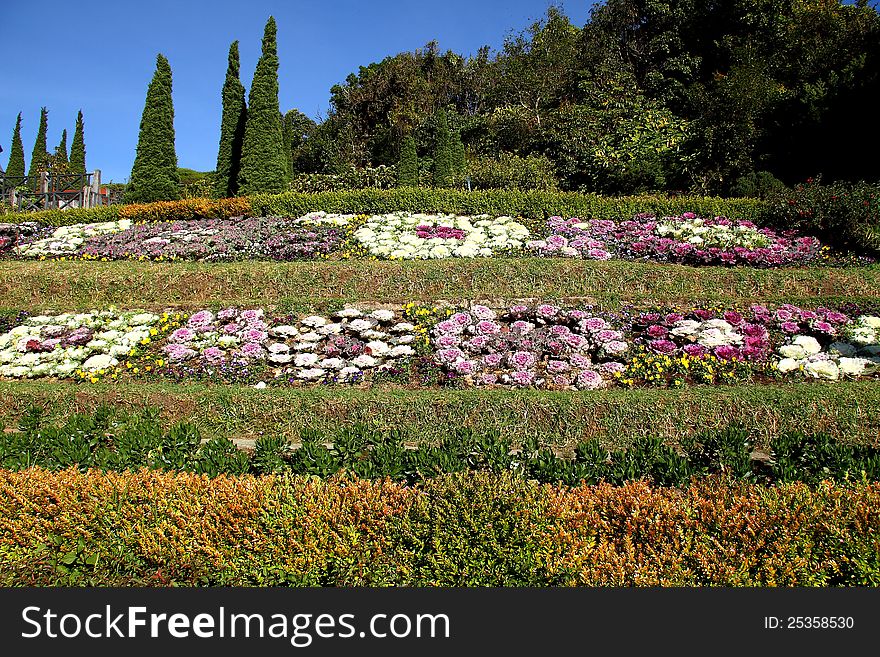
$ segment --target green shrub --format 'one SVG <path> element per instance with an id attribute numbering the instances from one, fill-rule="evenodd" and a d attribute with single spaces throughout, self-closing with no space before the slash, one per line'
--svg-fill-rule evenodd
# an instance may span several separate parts
<path id="1" fill-rule="evenodd" d="M 299 173 L 294 175 L 289 186 L 290 191 L 301 193 L 315 193 L 353 189 L 373 188 L 378 189 L 389 189 L 397 186 L 397 171 L 395 166 L 383 166 L 360 168 L 352 166 L 341 172 L 329 174 L 315 173 Z"/>
<path id="2" fill-rule="evenodd" d="M 880 586 L 880 487 L 877 483 L 759 486 L 715 476 L 695 480 L 681 488 L 655 487 L 642 480 L 621 486 L 547 486 L 509 474 L 463 473 L 438 477 L 414 486 L 344 477 L 327 480 L 288 476 L 238 477 L 153 472 L 48 471 L 37 468 L 21 472 L 0 471 L 0 586 L 791 586 Z"/>
<path id="3" fill-rule="evenodd" d="M 787 191 L 787 186 L 769 172 L 765 171 L 760 171 L 756 172 L 752 172 L 739 178 L 734 185 L 731 191 L 731 195 L 735 197 L 741 197 L 767 199 L 783 194 Z"/>
<path id="4" fill-rule="evenodd" d="M 208 476 L 283 473 L 328 477 L 345 470 L 361 478 L 386 478 L 413 483 L 442 474 L 474 470 L 521 473 L 540 482 L 569 484 L 608 482 L 617 485 L 644 478 L 663 486 L 684 486 L 692 477 L 713 474 L 765 482 L 803 481 L 814 484 L 824 480 L 880 480 L 880 448 L 842 444 L 825 434 L 780 433 L 771 440 L 772 458 L 769 464 L 751 458 L 752 442 L 747 431 L 736 427 L 704 432 L 675 449 L 656 436 L 638 437 L 628 449 L 608 450 L 596 440 L 581 442 L 572 457 L 558 453 L 548 446 L 561 443 L 560 436 L 530 437 L 517 451 L 508 437 L 495 430 L 476 431 L 463 427 L 453 428 L 440 443 L 407 450 L 402 432 L 354 424 L 330 434 L 306 428 L 298 435 L 299 448 L 293 448 L 280 437 L 261 437 L 251 453 L 238 449 L 229 438 L 218 436 L 202 444 L 200 433 L 193 425 L 182 423 L 165 430 L 156 412 L 132 416 L 116 414 L 101 406 L 91 415 L 72 415 L 63 426 L 46 426 L 41 408 L 33 407 L 23 416 L 19 431 L 5 434 L 0 439 L 0 468 L 17 469 L 38 466 L 53 470 L 77 467 L 81 469 L 134 470 L 141 468 L 190 471 Z"/>
<path id="5" fill-rule="evenodd" d="M 289 192 L 231 199 L 197 199 L 130 206 L 112 206 L 89 209 L 54 210 L 10 215 L 10 221 L 37 221 L 50 225 L 99 222 L 127 218 L 137 221 L 163 221 L 171 219 L 191 219 L 203 217 L 250 216 L 299 216 L 316 211 L 351 213 L 387 213 L 397 211 L 458 213 L 520 216 L 541 223 L 550 216 L 614 219 L 626 219 L 644 211 L 662 215 L 674 215 L 690 211 L 702 216 L 725 216 L 766 225 L 772 218 L 770 203 L 755 199 L 726 199 L 714 197 L 666 196 L 603 197 L 590 194 L 535 190 L 480 190 L 471 192 L 450 189 L 406 188 L 383 189 L 366 188 L 311 193 Z"/>
<path id="6" fill-rule="evenodd" d="M 818 237 L 827 243 L 844 249 L 859 252 L 880 250 L 880 183 L 842 183 L 822 184 L 819 179 L 810 179 L 806 183 L 798 185 L 789 193 L 775 196 L 770 205 L 770 215 L 778 224 L 787 228 L 793 228 Z"/>
<path id="7" fill-rule="evenodd" d="M 558 185 L 553 164 L 546 156 L 540 155 L 521 156 L 502 152 L 496 158 L 480 157 L 472 159 L 468 164 L 467 170 L 473 189 L 507 189 L 551 191 L 557 189 Z"/>

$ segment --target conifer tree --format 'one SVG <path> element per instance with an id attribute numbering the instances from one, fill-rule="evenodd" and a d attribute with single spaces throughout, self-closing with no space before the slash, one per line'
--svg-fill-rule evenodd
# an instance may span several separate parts
<path id="1" fill-rule="evenodd" d="M 452 185 L 453 179 L 453 163 L 452 140 L 445 111 L 441 109 L 437 112 L 436 123 L 434 158 L 434 187 L 448 187 Z"/>
<path id="2" fill-rule="evenodd" d="M 286 189 L 288 178 L 278 94 L 278 62 L 276 38 L 276 23 L 271 15 L 265 27 L 262 45 L 262 54 L 258 62 L 248 96 L 248 107 L 242 151 L 241 168 L 239 174 L 239 192 L 247 195 L 257 193 L 277 193 Z"/>
<path id="3" fill-rule="evenodd" d="M 452 146 L 451 150 L 452 156 L 452 166 L 456 185 L 460 185 L 465 175 L 467 167 L 466 151 L 459 132 L 457 129 L 452 136 Z"/>
<path id="4" fill-rule="evenodd" d="M 167 59 L 159 53 L 154 75 L 147 91 L 145 106 L 142 116 L 136 155 L 124 198 L 127 203 L 142 203 L 179 198 L 179 177 L 175 147 L 174 118 L 172 95 L 172 72 Z"/>
<path id="5" fill-rule="evenodd" d="M 7 166 L 6 173 L 7 177 L 23 177 L 25 174 L 25 161 L 21 136 L 21 126 L 22 116 L 19 112 L 16 122 L 11 143 L 9 159 Z"/>
<path id="6" fill-rule="evenodd" d="M 75 131 L 71 147 L 69 160 L 71 173 L 83 174 L 86 172 L 84 134 L 83 115 L 81 109 L 77 116 Z"/>
<path id="7" fill-rule="evenodd" d="M 409 134 L 403 141 L 401 148 L 401 153 L 398 168 L 398 182 L 399 186 L 417 187 L 419 183 L 418 160 L 415 138 Z"/>
<path id="8" fill-rule="evenodd" d="M 49 155 L 47 151 L 47 136 L 48 108 L 42 107 L 39 127 L 32 153 L 30 164 L 28 171 L 29 185 L 32 189 L 37 189 L 39 185 L 38 177 L 39 173 L 47 169 Z"/>
<path id="9" fill-rule="evenodd" d="M 240 80 L 239 42 L 234 40 L 229 49 L 226 77 L 222 91 L 222 113 L 221 130 L 214 184 L 214 194 L 219 197 L 234 197 L 238 191 L 238 178 L 241 165 L 242 147 L 247 111 L 245 101 L 245 89 Z"/>
<path id="10" fill-rule="evenodd" d="M 53 162 L 59 164 L 68 164 L 69 160 L 67 146 L 67 132 L 65 128 L 62 132 L 61 140 L 55 150 Z"/>

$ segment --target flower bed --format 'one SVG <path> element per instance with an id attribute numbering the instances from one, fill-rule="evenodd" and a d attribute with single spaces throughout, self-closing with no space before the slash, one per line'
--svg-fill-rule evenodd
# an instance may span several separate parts
<path id="1" fill-rule="evenodd" d="M 97 236 L 118 233 L 130 229 L 133 223 L 129 220 L 124 219 L 122 220 L 91 224 L 76 224 L 57 228 L 47 237 L 41 239 L 20 241 L 16 246 L 17 255 L 30 258 L 43 257 L 56 257 L 74 255 L 79 253 L 84 243 L 90 238 Z"/>
<path id="2" fill-rule="evenodd" d="M 86 258 L 115 260 L 124 259 L 173 260 L 178 259 L 212 261 L 253 259 L 296 260 L 326 256 L 339 249 L 345 237 L 344 232 L 338 228 L 322 225 L 309 225 L 304 222 L 281 218 L 237 218 L 233 219 L 210 219 L 137 225 L 121 232 L 89 238 L 82 245 L 77 254 Z"/>
<path id="3" fill-rule="evenodd" d="M 359 382 L 366 380 L 384 380 L 407 384 L 495 385 L 560 389 L 592 389 L 610 386 L 712 384 L 800 377 L 831 380 L 876 375 L 880 369 L 880 317 L 859 308 L 847 308 L 848 313 L 822 307 L 810 310 L 786 304 L 773 309 L 755 304 L 744 310 L 693 308 L 599 312 L 588 307 L 568 309 L 552 304 L 518 305 L 499 311 L 478 304 L 460 310 L 428 308 L 407 304 L 402 314 L 389 310 L 366 311 L 348 307 L 327 315 L 270 317 L 261 309 L 202 310 L 191 315 L 108 311 L 27 318 L 0 336 L 0 376 L 12 378 L 54 377 L 93 380 L 139 375 L 166 376 L 175 380 L 208 378 L 233 383 Z"/>
<path id="4" fill-rule="evenodd" d="M 376 257 L 396 259 L 435 259 L 451 257 L 487 257 L 511 252 L 522 248 L 529 236 L 529 231 L 524 225 L 509 217 L 439 215 L 417 214 L 400 212 L 371 217 L 354 232 L 355 241 L 370 254 Z"/>
<path id="5" fill-rule="evenodd" d="M 630 221 L 564 219 L 558 215 L 547 220 L 549 235 L 546 239 L 529 241 L 526 247 L 543 257 L 557 256 L 604 260 L 612 258 L 642 259 L 698 265 L 742 265 L 763 267 L 804 264 L 818 260 L 825 252 L 817 239 L 788 231 L 780 234 L 768 229 L 759 229 L 751 222 L 730 220 L 723 217 L 703 219 L 689 212 L 679 216 L 659 219 L 649 214 L 640 214 Z"/>

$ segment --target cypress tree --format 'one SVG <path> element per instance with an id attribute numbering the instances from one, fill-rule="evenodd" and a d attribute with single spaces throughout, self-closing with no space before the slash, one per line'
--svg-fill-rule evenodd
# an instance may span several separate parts
<path id="1" fill-rule="evenodd" d="M 276 41 L 276 23 L 271 15 L 266 25 L 262 45 L 262 53 L 257 65 L 248 97 L 248 108 L 242 152 L 241 167 L 239 174 L 239 192 L 245 194 L 282 192 L 286 187 L 288 166 L 285 161 L 284 145 L 278 96 L 278 61 Z"/>
<path id="2" fill-rule="evenodd" d="M 174 118 L 172 95 L 172 72 L 167 59 L 159 53 L 154 75 L 147 91 L 145 106 L 142 116 L 136 155 L 124 199 L 126 203 L 140 202 L 140 203 L 179 198 L 179 177 L 175 147 Z"/>
<path id="3" fill-rule="evenodd" d="M 6 173 L 7 177 L 23 177 L 25 174 L 25 161 L 21 136 L 21 126 L 22 116 L 19 112 L 17 119 L 12 139 L 9 158 Z"/>
<path id="4" fill-rule="evenodd" d="M 437 112 L 436 123 L 434 158 L 434 187 L 450 187 L 453 180 L 453 163 L 452 140 L 445 111 L 441 109 Z"/>
<path id="5" fill-rule="evenodd" d="M 80 109 L 77 117 L 75 131 L 71 147 L 69 160 L 71 173 L 83 174 L 86 172 L 85 155 L 83 114 Z"/>
<path id="6" fill-rule="evenodd" d="M 30 164 L 28 171 L 29 183 L 29 188 L 36 189 L 39 187 L 39 173 L 46 170 L 48 163 L 47 140 L 46 132 L 47 134 L 48 111 L 46 107 L 41 107 L 41 114 L 40 123 L 32 154 Z"/>
<path id="7" fill-rule="evenodd" d="M 245 103 L 245 89 L 240 80 L 239 41 L 234 41 L 230 46 L 228 56 L 228 67 L 222 91 L 222 113 L 221 132 L 214 183 L 214 194 L 219 197 L 232 197 L 238 193 L 238 179 L 241 163 L 242 145 L 244 134 L 247 111 Z"/>
<path id="8" fill-rule="evenodd" d="M 67 164 L 69 161 L 67 147 L 67 132 L 65 128 L 62 132 L 61 140 L 58 146 L 56 147 L 54 155 L 54 162 L 57 163 Z"/>
<path id="9" fill-rule="evenodd" d="M 417 187 L 419 183 L 418 161 L 415 138 L 409 134 L 404 140 L 402 144 L 400 158 L 398 166 L 398 182 L 399 186 Z"/>
<path id="10" fill-rule="evenodd" d="M 286 175 L 288 180 L 292 179 L 293 173 L 293 157 L 294 127 L 292 123 L 288 121 L 286 116 L 282 114 L 281 122 L 282 127 L 283 152 L 285 157 Z"/>
<path id="11" fill-rule="evenodd" d="M 465 175 L 467 167 L 466 153 L 464 145 L 461 139 L 460 132 L 456 130 L 453 134 L 452 139 L 452 159 L 453 171 L 455 179 L 455 184 L 460 185 Z"/>

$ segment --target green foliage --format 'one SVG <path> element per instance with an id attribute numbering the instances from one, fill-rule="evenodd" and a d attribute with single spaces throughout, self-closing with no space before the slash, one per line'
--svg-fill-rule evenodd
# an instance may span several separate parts
<path id="1" fill-rule="evenodd" d="M 35 190 L 38 185 L 36 178 L 39 173 L 47 169 L 49 155 L 47 151 L 47 133 L 48 111 L 46 107 L 42 107 L 38 131 L 32 152 L 29 169 L 27 174 L 30 180 L 30 187 Z"/>
<path id="2" fill-rule="evenodd" d="M 178 167 L 178 176 L 180 180 L 180 198 L 185 199 L 196 199 L 209 198 L 213 195 L 216 172 L 201 172 L 186 168 Z"/>
<path id="3" fill-rule="evenodd" d="M 857 252 L 868 250 L 880 251 L 880 183 L 838 183 L 824 184 L 817 178 L 798 185 L 791 191 L 774 197 L 771 204 L 771 214 L 780 225 L 801 230 L 808 234 L 816 235 L 826 243 Z"/>
<path id="4" fill-rule="evenodd" d="M 516 451 L 507 437 L 491 430 L 480 433 L 457 426 L 438 444 L 405 449 L 401 432 L 355 424 L 328 434 L 305 428 L 299 435 L 300 447 L 292 449 L 286 440 L 276 436 L 259 438 L 252 454 L 237 448 L 227 437 L 218 436 L 203 444 L 194 426 L 182 423 L 165 430 L 157 413 L 149 410 L 133 417 L 115 413 L 103 405 L 91 415 L 74 414 L 61 426 L 47 425 L 41 408 L 32 406 L 19 422 L 19 432 L 4 433 L 0 439 L 0 466 L 13 470 L 36 466 L 51 469 L 99 467 L 108 470 L 135 470 L 143 467 L 168 470 L 185 470 L 214 477 L 223 474 L 239 475 L 251 472 L 265 474 L 288 472 L 326 477 L 345 469 L 363 478 L 385 478 L 412 483 L 442 474 L 473 470 L 519 473 L 541 482 L 569 484 L 608 482 L 615 485 L 646 478 L 661 486 L 684 486 L 694 477 L 716 474 L 764 482 L 808 482 L 880 479 L 880 448 L 848 445 L 821 433 L 783 432 L 772 439 L 770 460 L 752 459 L 753 445 L 747 430 L 737 427 L 705 432 L 673 448 L 657 437 L 639 436 L 627 449 L 609 449 L 595 440 L 579 443 L 573 458 L 556 453 L 546 445 L 560 443 L 559 436 L 547 435 L 541 443 L 533 435 Z"/>
<path id="5" fill-rule="evenodd" d="M 452 138 L 446 113 L 442 108 L 437 113 L 435 119 L 436 123 L 435 128 L 433 158 L 433 185 L 438 188 L 451 187 L 454 182 L 454 170 Z"/>
<path id="6" fill-rule="evenodd" d="M 397 170 L 399 186 L 406 187 L 417 187 L 419 182 L 419 176 L 417 150 L 415 139 L 412 135 L 407 135 L 402 142 L 399 162 Z"/>
<path id="7" fill-rule="evenodd" d="M 140 126 L 137 152 L 124 198 L 126 203 L 144 203 L 177 199 L 179 195 L 179 180 L 175 147 L 174 116 L 172 93 L 172 72 L 167 59 L 159 53 L 154 75 L 148 89 Z"/>
<path id="8" fill-rule="evenodd" d="M 71 173 L 77 173 L 81 174 L 86 172 L 86 151 L 84 141 L 84 124 L 82 111 L 80 110 L 77 115 L 75 131 L 70 151 L 70 167 Z"/>
<path id="9" fill-rule="evenodd" d="M 22 140 L 21 139 L 21 123 L 22 117 L 21 112 L 19 112 L 13 134 L 11 144 L 8 163 L 6 169 L 6 175 L 10 177 L 21 177 L 25 176 L 25 163 Z"/>
<path id="10" fill-rule="evenodd" d="M 233 41 L 229 48 L 227 72 L 222 91 L 222 108 L 221 131 L 214 182 L 214 195 L 221 198 L 236 196 L 238 191 L 238 177 L 241 165 L 242 150 L 247 112 L 244 87 L 240 81 L 240 69 L 238 41 Z"/>
<path id="11" fill-rule="evenodd" d="M 469 163 L 467 171 L 474 189 L 507 189 L 552 191 L 558 187 L 553 164 L 547 156 L 537 155 L 521 156 L 502 152 L 496 157 L 473 157 Z"/>
<path id="12" fill-rule="evenodd" d="M 281 192 L 286 188 L 290 163 L 284 151 L 284 141 L 278 97 L 278 61 L 276 39 L 276 26 L 274 18 L 270 17 L 265 27 L 261 56 L 258 61 L 248 98 L 248 106 L 242 150 L 241 168 L 238 179 L 240 193 L 247 194 Z"/>
<path id="13" fill-rule="evenodd" d="M 739 178 L 732 188 L 731 193 L 733 197 L 744 197 L 751 198 L 770 199 L 783 194 L 787 191 L 786 185 L 769 172 L 765 171 L 752 172 Z"/>
<path id="14" fill-rule="evenodd" d="M 61 140 L 55 150 L 54 155 L 54 159 L 55 163 L 67 165 L 69 163 L 67 145 L 67 132 L 65 128 L 62 132 Z"/>
<path id="15" fill-rule="evenodd" d="M 368 188 L 383 189 L 389 189 L 395 186 L 397 182 L 396 167 L 382 165 L 378 167 L 358 168 L 350 167 L 336 173 L 300 173 L 295 175 L 289 185 L 291 191 L 303 193 L 311 193 L 360 189 Z"/>
<path id="16" fill-rule="evenodd" d="M 305 149 L 306 143 L 316 130 L 317 123 L 297 109 L 290 109 L 283 117 L 282 125 L 285 154 L 291 175 L 305 172 L 307 167 L 303 168 L 303 153 Z"/>

